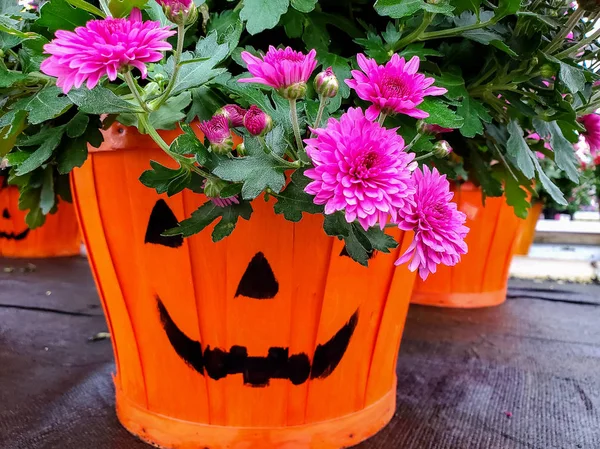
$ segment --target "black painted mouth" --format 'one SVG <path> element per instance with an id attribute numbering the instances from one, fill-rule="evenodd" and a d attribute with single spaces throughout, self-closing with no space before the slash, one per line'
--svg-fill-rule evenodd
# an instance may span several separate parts
<path id="1" fill-rule="evenodd" d="M 358 309 L 352 316 L 346 324 L 326 343 L 317 346 L 312 363 L 306 353 L 289 354 L 289 348 L 281 347 L 270 347 L 266 357 L 258 357 L 248 356 L 247 348 L 242 346 L 232 346 L 229 351 L 208 346 L 203 350 L 201 343 L 191 339 L 181 331 L 172 319 L 158 295 L 157 297 L 158 309 L 161 321 L 168 338 L 175 351 L 188 365 L 201 374 L 205 373 L 214 380 L 218 380 L 234 374 L 242 374 L 245 385 L 256 387 L 264 387 L 269 385 L 271 379 L 288 379 L 295 385 L 301 385 L 309 379 L 322 379 L 328 377 L 337 368 L 347 349 L 358 322 Z"/>
<path id="2" fill-rule="evenodd" d="M 31 229 L 27 229 L 22 232 L 17 234 L 13 233 L 8 233 L 0 231 L 0 239 L 4 239 L 11 240 L 19 241 L 25 239 L 29 233 Z"/>

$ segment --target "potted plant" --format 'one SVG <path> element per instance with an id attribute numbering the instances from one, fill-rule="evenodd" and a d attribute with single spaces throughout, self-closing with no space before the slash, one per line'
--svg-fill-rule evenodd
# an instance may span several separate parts
<path id="1" fill-rule="evenodd" d="M 29 140 L 17 137 L 27 128 L 30 133 L 40 124 L 55 118 L 43 110 L 44 103 L 30 100 L 29 94 L 39 91 L 47 84 L 48 78 L 38 72 L 43 42 L 32 39 L 33 35 L 19 29 L 20 24 L 29 24 L 36 15 L 32 5 L 2 2 L 0 9 L 3 18 L 0 28 L 0 116 L 0 158 L 8 157 L 0 165 L 0 257 L 36 258 L 77 255 L 80 251 L 81 241 L 74 209 L 70 201 L 68 175 L 60 176 L 53 167 L 40 168 L 26 166 L 21 169 L 19 178 L 9 175 L 9 153 L 17 142 L 25 149 L 40 145 L 45 139 L 43 135 L 33 137 Z M 33 112 L 28 125 L 24 112 L 12 113 L 7 110 L 15 104 Z M 51 141 L 46 144 L 44 151 L 53 150 Z M 23 187 L 19 193 L 16 182 Z"/>
<path id="2" fill-rule="evenodd" d="M 80 0 L 53 0 L 41 6 L 39 19 L 10 15 L 9 34 L 45 43 L 40 75 L 48 84 L 31 95 L 43 95 L 59 113 L 68 108 L 96 130 L 102 114 L 104 142 L 92 141 L 88 152 L 66 152 L 72 166 L 73 196 L 114 345 L 118 415 L 125 427 L 148 442 L 167 447 L 285 447 L 340 448 L 355 444 L 379 430 L 394 414 L 396 358 L 416 271 L 424 279 L 440 265 L 456 265 L 466 250 L 466 215 L 458 210 L 443 173 L 468 173 L 470 166 L 447 160 L 449 145 L 436 140 L 437 126 L 476 135 L 488 117 L 470 96 L 449 62 L 459 57 L 436 49 L 444 37 L 491 33 L 499 50 L 508 51 L 496 28 L 520 11 L 519 2 L 508 1 L 484 14 L 445 2 L 415 2 L 407 10 L 402 1 L 380 1 L 375 4 L 327 2 L 256 2 L 197 5 L 189 1 L 101 2 L 101 9 Z M 59 153 L 16 145 L 7 160 L 15 179 L 22 164 L 56 167 Z M 506 170 L 482 156 L 484 171 L 497 166 L 497 185 L 507 185 L 521 207 L 530 181 Z M 66 133 L 73 116 L 56 123 L 46 116 L 41 127 L 24 130 L 22 138 Z M 23 108 L 12 103 L 0 126 L 11 125 Z M 434 49 L 422 43 L 432 38 Z M 479 112 L 476 119 L 465 107 Z"/>

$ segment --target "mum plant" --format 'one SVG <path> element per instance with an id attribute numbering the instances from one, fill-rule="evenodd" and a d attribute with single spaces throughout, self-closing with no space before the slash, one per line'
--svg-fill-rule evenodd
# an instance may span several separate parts
<path id="1" fill-rule="evenodd" d="M 44 215 L 55 210 L 58 198 L 69 198 L 65 174 L 86 160 L 88 145 L 100 145 L 100 130 L 117 120 L 149 134 L 180 166 L 176 170 L 156 164 L 140 178 L 145 185 L 172 196 L 184 189 L 205 193 L 211 200 L 171 232 L 192 235 L 218 220 L 212 235 L 218 241 L 232 232 L 239 217 L 250 219 L 251 201 L 261 195 L 275 198 L 275 211 L 296 222 L 305 213 L 325 213 L 325 231 L 344 239 L 350 255 L 365 265 L 372 250 L 385 250 L 395 244 L 381 231 L 392 224 L 418 231 L 411 251 L 413 268 L 426 266 L 425 253 L 436 262 L 454 263 L 464 251 L 462 217 L 452 208 L 443 174 L 459 182 L 470 180 L 481 186 L 485 196 L 505 195 L 519 216 L 525 216 L 537 183 L 562 205 L 567 202 L 535 156 L 526 136 L 536 131 L 552 148 L 545 153 L 551 166 L 577 182 L 576 159 L 571 146 L 586 129 L 577 118 L 594 110 L 599 100 L 593 82 L 597 15 L 593 5 L 569 5 L 559 2 L 501 0 L 497 3 L 451 1 L 431 2 L 378 1 L 374 4 L 275 0 L 267 8 L 258 0 L 227 4 L 184 1 L 100 2 L 99 6 L 79 0 L 55 0 L 33 10 L 2 2 L 3 61 L 0 71 L 4 115 L 0 119 L 5 144 L 2 153 L 11 169 L 11 183 L 20 186 L 23 209 L 29 209 L 28 222 L 32 228 L 43 223 Z M 156 130 L 180 128 L 184 134 L 168 146 Z M 422 193 L 423 179 L 435 180 L 431 195 Z M 195 137 L 200 128 L 207 141 Z M 415 162 L 433 167 L 417 169 Z M 244 143 L 233 149 L 238 136 Z"/>
<path id="2" fill-rule="evenodd" d="M 419 73 L 419 58 L 415 56 L 407 60 L 394 54 L 384 66 L 363 55 L 357 56 L 360 69 L 352 72 L 352 79 L 338 80 L 330 67 L 315 76 L 313 83 L 316 101 L 304 103 L 317 62 L 315 49 L 306 53 L 271 46 L 264 55 L 256 56 L 244 50 L 240 55 L 251 75 L 233 78 L 222 69 L 214 68 L 234 50 L 240 35 L 232 30 L 221 38 L 213 31 L 197 42 L 195 52 L 183 52 L 186 31 L 198 18 L 198 8 L 189 1 L 161 1 L 162 12 L 174 26 L 145 18 L 136 6 L 124 17 L 106 17 L 89 21 L 73 31 L 58 30 L 54 39 L 42 47 L 48 56 L 39 67 L 51 86 L 43 88 L 34 99 L 44 104 L 41 95 L 56 99 L 62 111 L 70 100 L 79 107 L 75 115 L 63 124 L 43 127 L 34 134 L 21 136 L 7 161 L 14 169 L 14 182 L 45 164 L 48 178 L 53 175 L 48 158 L 63 136 L 78 138 L 86 131 L 89 119 L 84 113 L 119 114 L 117 119 L 150 135 L 157 145 L 178 164 L 177 170 L 149 161 L 151 168 L 139 178 L 147 186 L 172 196 L 187 188 L 207 196 L 207 202 L 165 235 L 193 235 L 219 219 L 212 233 L 215 242 L 231 234 L 239 218 L 250 219 L 252 211 L 251 201 L 262 195 L 275 198 L 274 210 L 292 221 L 299 221 L 304 213 L 325 214 L 324 231 L 345 240 L 347 253 L 365 266 L 373 250 L 388 251 L 397 244 L 383 232 L 387 225 L 414 232 L 413 242 L 397 263 L 409 262 L 409 268 L 425 278 L 440 263 L 453 266 L 467 250 L 463 240 L 467 232 L 464 214 L 457 211 L 446 179 L 436 168 L 418 167 L 418 162 L 434 154 L 417 157 L 410 150 L 421 135 L 413 130 L 411 143 L 405 144 L 401 129 L 385 127 L 386 117 L 399 114 L 423 120 L 431 114 L 419 108 L 426 97 L 444 95 L 447 89 L 434 86 L 435 79 Z M 185 125 L 180 111 L 190 103 L 192 90 L 209 82 L 218 83 L 243 98 L 252 98 L 254 104 L 224 104 L 209 120 Z M 344 111 L 328 111 L 335 116 L 324 119 L 327 102 L 337 96 L 341 80 L 371 105 L 367 108 L 351 107 Z M 2 123 L 18 127 L 19 115 L 31 117 L 35 110 L 12 101 Z M 169 146 L 156 129 L 178 124 L 183 133 Z M 166 38 L 175 35 L 177 43 L 174 50 Z M 32 153 L 25 148 L 36 143 L 41 145 Z M 236 135 L 244 140 L 235 148 L 233 141 Z M 42 23 L 47 9 L 50 4 L 41 6 Z M 67 158 L 72 162 L 73 149 L 66 148 Z M 39 197 L 49 195 L 44 183 Z M 313 118 L 308 110 L 315 105 L 317 110 Z M 202 132 L 198 139 L 194 126 Z M 260 85 L 265 91 L 247 84 Z M 173 52 L 164 59 L 163 52 Z"/>

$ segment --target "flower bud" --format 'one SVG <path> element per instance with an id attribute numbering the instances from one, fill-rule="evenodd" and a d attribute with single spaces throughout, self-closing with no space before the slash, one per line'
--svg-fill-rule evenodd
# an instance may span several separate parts
<path id="1" fill-rule="evenodd" d="M 438 125 L 425 123 L 423 120 L 419 120 L 417 124 L 417 129 L 420 134 L 428 134 L 432 135 L 451 132 L 453 131 L 453 129 L 447 128 L 442 127 Z"/>
<path id="2" fill-rule="evenodd" d="M 243 142 L 239 144 L 238 144 L 236 148 L 237 155 L 240 157 L 244 157 L 248 155 L 244 142 Z"/>
<path id="3" fill-rule="evenodd" d="M 211 151 L 217 154 L 227 154 L 231 152 L 233 148 L 233 142 L 227 118 L 221 115 L 216 115 L 208 121 L 204 121 L 199 124 L 199 127 L 202 132 L 209 141 Z"/>
<path id="4" fill-rule="evenodd" d="M 433 148 L 433 152 L 436 157 L 442 158 L 446 157 L 454 151 L 448 142 L 444 140 L 440 140 L 438 141 L 437 141 Z"/>
<path id="5" fill-rule="evenodd" d="M 156 0 L 159 5 L 161 5 L 166 17 L 172 22 L 178 25 L 182 25 L 189 26 L 196 22 L 198 16 L 198 12 L 197 8 L 192 0 Z"/>
<path id="6" fill-rule="evenodd" d="M 546 63 L 540 67 L 540 74 L 545 78 L 551 78 L 556 75 L 556 70 L 555 68 L 552 64 Z"/>
<path id="7" fill-rule="evenodd" d="M 273 125 L 271 117 L 255 105 L 252 105 L 248 110 L 244 116 L 243 123 L 246 128 L 252 135 L 259 136 L 264 136 L 272 129 Z"/>
<path id="8" fill-rule="evenodd" d="M 220 115 L 224 116 L 228 119 L 230 127 L 239 127 L 243 126 L 243 120 L 246 113 L 246 110 L 235 104 L 228 104 L 216 111 L 215 115 Z"/>
<path id="9" fill-rule="evenodd" d="M 278 89 L 278 93 L 285 99 L 299 99 L 304 97 L 307 87 L 305 82 L 299 82 L 286 87 L 281 87 L 283 88 Z"/>
<path id="10" fill-rule="evenodd" d="M 322 96 L 332 98 L 336 96 L 339 90 L 339 83 L 331 67 L 329 67 L 324 71 L 320 72 L 316 77 L 314 82 L 314 86 L 317 93 Z"/>
<path id="11" fill-rule="evenodd" d="M 228 184 L 227 182 L 221 179 L 217 178 L 207 178 L 204 183 L 204 194 L 209 198 L 220 198 L 220 193 Z"/>

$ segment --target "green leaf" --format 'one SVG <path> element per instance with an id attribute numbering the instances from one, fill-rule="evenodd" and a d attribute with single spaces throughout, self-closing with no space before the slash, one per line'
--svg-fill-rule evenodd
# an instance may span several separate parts
<path id="1" fill-rule="evenodd" d="M 55 118 L 63 113 L 71 105 L 71 101 L 66 97 L 58 87 L 54 86 L 47 86 L 32 96 L 19 100 L 11 106 L 11 109 L 17 110 L 29 111 L 28 122 L 32 124 L 38 124 L 49 120 Z"/>
<path id="2" fill-rule="evenodd" d="M 305 188 L 312 180 L 304 175 L 304 170 L 298 169 L 292 175 L 290 181 L 284 190 L 277 195 L 277 202 L 274 206 L 275 213 L 279 214 L 283 214 L 286 220 L 294 222 L 299 222 L 302 218 L 303 212 L 311 214 L 323 213 L 323 205 L 316 205 L 313 201 L 313 197 L 304 191 Z"/>
<path id="3" fill-rule="evenodd" d="M 451 2 L 455 7 L 455 14 L 460 14 L 465 11 L 470 11 L 476 14 L 479 14 L 480 7 L 483 0 L 452 0 Z"/>
<path id="4" fill-rule="evenodd" d="M 541 183 L 543 188 L 552 198 L 556 202 L 561 205 L 567 205 L 568 203 L 560 190 L 548 177 L 543 170 L 537 158 L 532 154 L 531 158 L 534 165 L 538 174 L 538 177 Z"/>
<path id="5" fill-rule="evenodd" d="M 280 23 L 283 25 L 287 36 L 290 38 L 299 38 L 302 36 L 304 28 L 304 15 L 295 9 L 290 8 L 285 15 L 283 15 Z"/>
<path id="6" fill-rule="evenodd" d="M 108 7 L 113 16 L 119 18 L 128 16 L 133 8 L 144 9 L 145 6 L 148 0 L 108 0 Z"/>
<path id="7" fill-rule="evenodd" d="M 465 82 L 461 74 L 449 72 L 446 72 L 440 75 L 435 76 L 435 86 L 444 87 L 449 91 L 445 94 L 446 98 L 455 99 L 467 96 L 468 94 L 467 90 L 465 86 Z"/>
<path id="8" fill-rule="evenodd" d="M 10 122 L 0 128 L 0 158 L 6 155 L 13 148 L 16 139 L 25 127 L 26 111 L 19 111 L 14 114 L 11 114 L 12 117 Z"/>
<path id="9" fill-rule="evenodd" d="M 246 22 L 246 28 L 249 33 L 253 35 L 268 29 L 274 28 L 279 22 L 281 16 L 288 10 L 289 4 L 289 0 L 244 0 L 240 14 L 240 18 Z M 300 2 L 305 4 L 306 1 Z"/>
<path id="10" fill-rule="evenodd" d="M 464 32 L 461 34 L 466 38 L 478 42 L 485 45 L 492 45 L 497 48 L 514 57 L 518 56 L 516 52 L 515 52 L 503 42 L 503 39 L 501 35 L 489 30 L 481 29 L 477 29 Z"/>
<path id="11" fill-rule="evenodd" d="M 186 168 L 181 167 L 177 169 L 173 169 L 166 167 L 155 161 L 150 161 L 151 169 L 143 172 L 139 179 L 141 183 L 147 187 L 155 189 L 158 194 L 167 193 L 171 196 L 174 193 L 169 193 L 176 191 L 181 185 L 182 181 L 189 172 Z"/>
<path id="12" fill-rule="evenodd" d="M 480 153 L 477 149 L 471 149 L 469 154 L 470 156 L 469 161 L 473 168 L 472 172 L 479 182 L 483 190 L 485 196 L 496 197 L 501 196 L 503 192 L 502 185 L 499 181 L 489 175 L 489 169 L 483 160 Z"/>
<path id="13" fill-rule="evenodd" d="M 496 22 L 505 16 L 514 14 L 518 12 L 521 6 L 521 0 L 499 0 L 498 8 L 495 11 L 494 19 Z"/>
<path id="14" fill-rule="evenodd" d="M 330 215 L 325 215 L 324 223 L 323 227 L 327 235 L 341 238 L 349 236 L 350 232 L 349 224 L 346 221 L 343 212 L 337 212 Z"/>
<path id="15" fill-rule="evenodd" d="M 65 0 L 70 4 L 75 7 L 96 15 L 104 19 L 106 16 L 104 12 L 98 8 L 84 0 Z"/>
<path id="16" fill-rule="evenodd" d="M 425 61 L 428 56 L 433 56 L 437 57 L 440 56 L 444 56 L 440 52 L 434 49 L 430 48 L 425 48 L 425 45 L 422 43 L 414 43 L 409 45 L 400 52 L 398 56 L 404 57 L 408 61 L 414 56 L 418 56 L 421 61 Z M 436 76 L 436 85 L 438 84 L 437 82 L 438 78 Z M 464 79 L 463 81 L 463 87 L 464 85 Z"/>
<path id="17" fill-rule="evenodd" d="M 180 120 L 184 119 L 186 115 L 183 111 L 191 102 L 191 93 L 187 91 L 175 96 L 171 96 L 159 109 L 150 113 L 149 118 L 150 124 L 156 129 L 175 129 L 176 125 Z"/>
<path id="18" fill-rule="evenodd" d="M 79 111 L 69 122 L 66 126 L 66 132 L 67 136 L 71 138 L 75 138 L 81 136 L 86 130 L 89 123 L 89 116 Z"/>
<path id="19" fill-rule="evenodd" d="M 507 127 L 510 136 L 507 142 L 507 152 L 515 161 L 517 168 L 529 179 L 533 178 L 535 173 L 532 161 L 532 153 L 523 136 L 523 131 L 516 120 L 511 120 Z"/>
<path id="20" fill-rule="evenodd" d="M 20 190 L 19 201 L 19 210 L 29 210 L 25 218 L 25 222 L 30 229 L 34 229 L 42 225 L 45 221 L 45 217 L 40 207 L 40 202 L 41 188 L 33 188 L 28 186 Z"/>
<path id="21" fill-rule="evenodd" d="M 374 59 L 379 63 L 382 64 L 388 61 L 390 57 L 389 51 L 387 47 L 380 36 L 374 33 L 369 31 L 367 34 L 367 38 L 359 38 L 355 39 L 355 42 L 362 46 L 365 50 L 365 53 L 370 57 Z"/>
<path id="22" fill-rule="evenodd" d="M 265 152 L 259 138 L 246 138 L 244 142 L 248 153 L 246 157 L 221 161 L 212 173 L 225 180 L 235 182 L 244 182 L 241 193 L 243 199 L 250 200 L 255 198 L 268 187 L 276 193 L 280 192 L 285 184 L 284 167 L 274 158 Z M 277 126 L 266 137 L 266 144 L 276 155 L 283 156 L 287 144 L 284 139 L 283 127 Z"/>
<path id="23" fill-rule="evenodd" d="M 366 234 L 373 249 L 386 253 L 390 253 L 390 249 L 398 248 L 398 244 L 393 237 L 387 234 L 378 227 L 370 227 Z"/>
<path id="24" fill-rule="evenodd" d="M 24 162 L 17 167 L 16 173 L 19 177 L 33 171 L 44 164 L 50 157 L 60 142 L 63 133 L 55 133 L 50 135 L 48 139 L 41 144 L 38 149 L 31 154 Z"/>
<path id="25" fill-rule="evenodd" d="M 170 151 L 182 155 L 194 155 L 198 163 L 203 166 L 209 161 L 210 154 L 206 148 L 195 135 L 186 133 L 184 133 L 176 138 L 172 143 L 170 147 Z"/>
<path id="26" fill-rule="evenodd" d="M 458 115 L 448 107 L 448 105 L 441 100 L 428 97 L 417 107 L 430 114 L 429 117 L 423 120 L 429 124 L 436 124 L 443 127 L 455 129 L 460 127 L 464 124 L 464 119 Z"/>
<path id="27" fill-rule="evenodd" d="M 48 127 L 41 130 L 30 135 L 21 135 L 17 141 L 17 145 L 20 147 L 34 146 L 39 145 L 48 140 L 51 140 L 56 138 L 60 139 L 64 132 L 64 126 L 59 126 L 55 127 Z"/>
<path id="28" fill-rule="evenodd" d="M 401 18 L 413 15 L 423 7 L 423 0 L 377 0 L 373 6 L 379 15 L 392 17 L 393 18 Z"/>
<path id="29" fill-rule="evenodd" d="M 527 217 L 528 211 L 531 205 L 527 199 L 528 196 L 526 191 L 521 186 L 519 182 L 509 173 L 506 171 L 503 178 L 504 182 L 504 188 L 506 200 L 508 205 L 512 206 L 517 216 L 523 219 Z"/>
<path id="30" fill-rule="evenodd" d="M 211 32 L 208 36 L 198 41 L 195 52 L 184 52 L 181 59 L 183 62 L 195 59 L 204 58 L 208 58 L 181 66 L 172 93 L 173 96 L 179 93 L 204 84 L 225 71 L 225 69 L 215 69 L 215 66 L 225 59 L 229 53 L 229 47 L 227 43 L 220 43 L 219 45 L 216 32 Z M 165 67 L 166 72 L 169 77 L 173 76 L 174 70 L 174 59 L 170 56 Z"/>
<path id="31" fill-rule="evenodd" d="M 218 242 L 232 233 L 240 217 L 248 221 L 252 213 L 252 208 L 250 202 L 243 202 L 222 208 L 217 206 L 209 201 L 192 213 L 191 217 L 179 223 L 178 227 L 166 231 L 163 235 L 167 236 L 180 235 L 187 237 L 191 236 L 200 232 L 217 219 L 222 218 L 215 226 L 212 233 L 212 238 L 214 242 Z"/>
<path id="32" fill-rule="evenodd" d="M 104 114 L 115 114 L 133 112 L 142 112 L 138 106 L 123 99 L 110 90 L 101 86 L 97 86 L 91 90 L 84 88 L 71 90 L 67 95 L 70 100 L 78 106 L 80 112 L 97 115 Z"/>
<path id="33" fill-rule="evenodd" d="M 489 123 L 492 121 L 492 117 L 488 113 L 484 106 L 479 102 L 466 95 L 456 110 L 457 115 L 464 119 L 464 123 L 460 130 L 461 134 L 466 137 L 471 138 L 478 134 L 483 134 L 483 126 L 482 121 Z"/>
<path id="34" fill-rule="evenodd" d="M 7 33 L 0 30 L 0 50 L 5 51 L 13 48 L 20 44 L 25 38 Z"/>
<path id="35" fill-rule="evenodd" d="M 308 13 L 314 10 L 318 0 L 291 0 L 290 2 L 292 7 L 299 11 L 304 13 Z"/>
<path id="36" fill-rule="evenodd" d="M 172 27 L 173 23 L 168 20 L 161 6 L 154 0 L 148 0 L 144 8 L 151 20 L 160 22 L 161 27 Z"/>
<path id="37" fill-rule="evenodd" d="M 551 122 L 546 122 L 536 117 L 533 121 L 534 128 L 541 138 L 550 143 L 551 148 L 554 152 L 555 157 L 555 161 L 558 167 L 565 171 L 569 179 L 576 183 L 579 182 L 579 174 L 578 169 L 579 163 L 574 150 L 573 146 L 564 136 L 561 129 L 555 121 Z"/>
<path id="38" fill-rule="evenodd" d="M 13 84 L 23 80 L 28 76 L 22 72 L 9 70 L 0 61 L 0 88 L 6 88 L 12 86 Z"/>
<path id="39" fill-rule="evenodd" d="M 572 66 L 567 63 L 549 55 L 545 55 L 548 60 L 559 65 L 559 79 L 573 94 L 584 90 L 586 80 L 584 71 L 579 67 Z"/>
<path id="40" fill-rule="evenodd" d="M 431 3 L 426 1 L 422 4 L 421 8 L 426 11 L 437 14 L 442 14 L 447 16 L 451 16 L 454 9 L 454 7 L 447 1 L 442 0 L 435 3 L 431 1 Z"/>
<path id="41" fill-rule="evenodd" d="M 87 139 L 81 136 L 76 138 L 68 140 L 63 149 L 62 147 L 56 159 L 57 161 L 57 169 L 60 174 L 67 174 L 76 167 L 81 167 L 86 160 L 88 155 Z"/>
<path id="42" fill-rule="evenodd" d="M 54 173 L 53 168 L 49 166 L 45 168 L 43 182 L 40 194 L 40 208 L 43 214 L 45 215 L 49 213 L 55 205 L 54 178 Z"/>
<path id="43" fill-rule="evenodd" d="M 82 9 L 78 9 L 71 6 L 64 0 L 53 0 L 44 3 L 40 10 L 40 18 L 36 21 L 36 25 L 48 28 L 49 31 L 64 30 L 72 31 L 79 26 L 84 26 L 90 20 L 96 19 L 95 17 Z"/>

